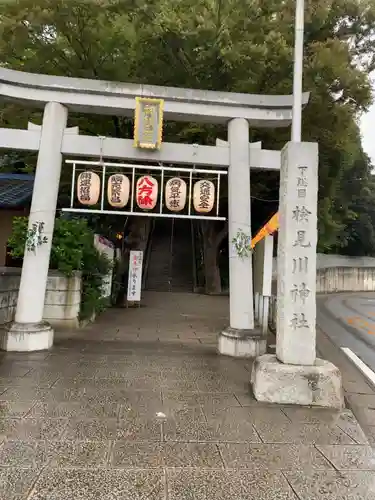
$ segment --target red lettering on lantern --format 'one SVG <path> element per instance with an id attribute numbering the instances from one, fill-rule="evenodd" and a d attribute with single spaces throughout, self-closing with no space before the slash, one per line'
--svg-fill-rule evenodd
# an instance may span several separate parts
<path id="1" fill-rule="evenodd" d="M 154 201 L 151 197 L 153 192 L 154 184 L 148 177 L 144 177 L 138 186 L 137 195 L 137 202 L 139 207 L 142 208 L 153 207 Z"/>

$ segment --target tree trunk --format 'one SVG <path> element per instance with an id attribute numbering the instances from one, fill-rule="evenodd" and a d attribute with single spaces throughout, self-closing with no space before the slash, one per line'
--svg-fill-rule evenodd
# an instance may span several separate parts
<path id="1" fill-rule="evenodd" d="M 200 225 L 203 239 L 204 262 L 205 280 L 205 293 L 210 294 L 221 294 L 221 277 L 218 259 L 218 250 L 223 240 L 228 233 L 228 228 L 227 224 L 218 228 L 214 221 L 201 221 Z"/>
<path id="2" fill-rule="evenodd" d="M 205 279 L 205 293 L 214 295 L 215 294 L 221 294 L 221 280 L 220 271 L 218 263 L 218 247 L 215 241 L 206 240 L 204 246 L 204 257 Z"/>

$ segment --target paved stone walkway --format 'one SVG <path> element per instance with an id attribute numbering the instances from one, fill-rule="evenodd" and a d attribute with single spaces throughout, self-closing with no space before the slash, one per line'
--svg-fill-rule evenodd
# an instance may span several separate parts
<path id="1" fill-rule="evenodd" d="M 372 450 L 366 443 L 366 437 L 349 411 L 338 413 L 316 409 L 260 405 L 250 394 L 248 384 L 252 362 L 221 357 L 216 354 L 216 333 L 226 323 L 227 299 L 174 294 L 147 294 L 144 307 L 137 309 L 114 309 L 104 314 L 94 326 L 71 334 L 58 334 L 55 348 L 50 353 L 2 354 L 0 364 L 0 500 L 218 500 L 375 499 L 375 462 Z"/>

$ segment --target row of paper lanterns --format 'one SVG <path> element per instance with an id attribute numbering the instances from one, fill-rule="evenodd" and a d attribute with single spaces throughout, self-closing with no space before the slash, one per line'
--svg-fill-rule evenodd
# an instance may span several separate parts
<path id="1" fill-rule="evenodd" d="M 77 181 L 77 197 L 80 204 L 88 206 L 96 205 L 98 203 L 101 191 L 101 181 L 99 175 L 94 172 L 86 171 L 79 174 Z M 107 198 L 109 205 L 115 208 L 123 208 L 128 204 L 130 196 L 130 182 L 128 177 L 123 174 L 113 174 L 108 178 L 107 191 Z M 141 177 L 137 180 L 135 194 L 135 200 L 139 208 L 146 210 L 152 210 L 157 204 L 159 189 L 157 180 L 149 174 Z M 165 185 L 164 201 L 167 209 L 173 212 L 181 212 L 185 207 L 187 199 L 187 183 L 181 178 L 175 177 L 168 180 Z M 195 212 L 204 213 L 209 213 L 213 208 L 215 201 L 215 186 L 211 181 L 204 179 L 194 183 L 193 192 L 193 204 Z"/>

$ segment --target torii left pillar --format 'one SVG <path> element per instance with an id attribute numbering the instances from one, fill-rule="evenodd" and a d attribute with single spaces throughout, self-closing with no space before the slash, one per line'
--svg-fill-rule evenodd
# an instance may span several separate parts
<path id="1" fill-rule="evenodd" d="M 15 320 L 2 337 L 1 348 L 8 351 L 35 351 L 48 349 L 52 346 L 54 333 L 52 328 L 47 322 L 43 322 L 43 312 L 54 226 L 62 163 L 61 147 L 67 120 L 67 109 L 59 103 L 49 102 L 45 107 L 41 131 L 41 135 L 28 228 L 32 229 L 34 224 L 43 223 L 43 235 L 47 241 L 36 246 L 35 250 L 25 249 Z"/>
<path id="2" fill-rule="evenodd" d="M 261 332 L 259 328 L 254 328 L 254 307 L 253 292 L 252 259 L 250 252 L 245 255 L 239 255 L 233 243 L 238 234 L 243 234 L 248 237 L 248 245 L 250 245 L 251 237 L 251 210 L 250 187 L 250 170 L 249 125 L 246 119 L 237 118 L 230 121 L 228 125 L 228 138 L 230 162 L 228 174 L 228 228 L 229 250 L 229 282 L 230 304 L 230 325 L 219 336 L 218 350 L 220 354 L 236 357 L 256 357 L 266 352 L 266 338 Z"/>

